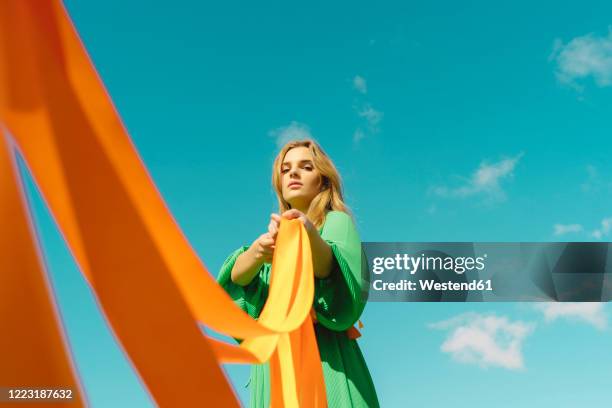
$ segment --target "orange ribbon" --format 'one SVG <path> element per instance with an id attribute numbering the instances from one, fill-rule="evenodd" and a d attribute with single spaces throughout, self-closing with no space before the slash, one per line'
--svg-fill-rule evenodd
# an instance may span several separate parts
<path id="1" fill-rule="evenodd" d="M 270 360 L 272 407 L 323 407 L 327 405 L 321 363 L 309 313 L 315 291 L 309 240 L 302 224 L 296 220 L 281 222 L 273 264 L 269 296 L 257 322 L 239 309 L 204 267 L 172 217 L 138 155 L 60 0 L 1 0 L 0 5 L 0 146 L 0 170 L 5 171 L 2 188 L 18 179 L 12 150 L 5 147 L 14 144 L 23 156 L 84 277 L 90 285 L 111 328 L 155 401 L 161 406 L 238 406 L 238 401 L 219 364 L 224 363 L 259 363 Z M 34 385 L 38 378 L 73 384 L 78 383 L 69 367 L 67 346 L 58 341 L 59 319 L 51 319 L 37 323 L 48 327 L 38 332 L 42 341 L 53 341 L 53 355 L 21 369 L 22 376 L 9 377 L 19 368 L 17 358 L 9 360 L 0 379 L 19 381 L 21 386 Z M 7 291 L 24 289 L 14 278 L 34 264 L 42 265 L 33 248 L 34 236 L 21 234 L 17 246 L 1 240 L 0 256 L 11 268 L 4 270 Z M 6 332 L 11 336 L 7 355 L 35 355 L 42 344 L 31 342 L 28 330 Z M 244 340 L 239 347 L 205 337 L 197 322 L 230 336 Z M 53 315 L 55 309 L 47 291 L 37 290 L 23 296 Z M 2 194 L 0 209 L 26 208 L 16 194 Z M 6 209 L 1 218 L 8 231 L 25 231 L 22 217 L 19 226 Z M 0 297 L 0 311 L 14 306 L 14 297 Z M 31 279 L 44 280 L 40 273 Z"/>
<path id="2" fill-rule="evenodd" d="M 350 327 L 350 328 L 345 331 L 346 335 L 351 339 L 356 339 L 362 336 L 359 330 L 353 326 Z M 313 322 L 313 324 L 317 324 L 318 322 L 316 317 L 316 313 L 314 307 L 313 307 L 310 312 L 310 316 Z M 358 322 L 359 328 L 364 328 L 363 324 L 360 319 Z"/>

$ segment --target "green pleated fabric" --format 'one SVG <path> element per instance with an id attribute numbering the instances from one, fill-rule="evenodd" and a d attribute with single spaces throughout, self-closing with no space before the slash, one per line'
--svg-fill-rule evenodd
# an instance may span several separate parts
<path id="1" fill-rule="evenodd" d="M 329 407 L 378 407 L 379 404 L 373 382 L 357 341 L 348 337 L 345 331 L 356 323 L 364 309 L 369 285 L 367 281 L 367 267 L 358 234 L 350 215 L 339 211 L 331 211 L 326 216 L 325 223 L 319 231 L 322 237 L 331 247 L 335 260 L 335 264 L 329 276 L 324 279 L 315 279 L 315 289 L 314 306 L 318 322 L 314 327 L 321 359 L 326 388 L 326 394 Z M 271 264 L 265 263 L 248 286 L 235 285 L 231 280 L 231 271 L 238 256 L 249 247 L 244 246 L 231 253 L 221 267 L 217 280 L 241 309 L 257 319 L 267 298 L 270 276 Z M 247 385 L 250 389 L 250 406 L 256 408 L 269 408 L 270 383 L 269 364 L 252 364 L 251 375 Z"/>

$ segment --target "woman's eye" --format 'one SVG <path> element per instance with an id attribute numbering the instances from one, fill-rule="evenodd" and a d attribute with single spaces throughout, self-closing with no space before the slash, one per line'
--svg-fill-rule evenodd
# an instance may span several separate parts
<path id="1" fill-rule="evenodd" d="M 283 174 L 287 172 L 289 170 L 286 168 L 282 169 L 281 170 L 281 174 Z"/>
<path id="2" fill-rule="evenodd" d="M 306 166 L 304 167 L 306 170 L 310 170 L 309 171 L 313 170 L 313 167 L 311 166 Z"/>

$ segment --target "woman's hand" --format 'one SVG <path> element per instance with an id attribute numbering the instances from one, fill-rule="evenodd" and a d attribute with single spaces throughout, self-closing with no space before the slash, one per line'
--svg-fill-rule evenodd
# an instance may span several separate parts
<path id="1" fill-rule="evenodd" d="M 268 233 L 270 234 L 271 238 L 272 236 L 275 240 L 278 233 L 279 228 L 281 219 L 281 216 L 277 214 L 273 213 L 272 215 L 271 213 L 271 219 L 268 228 Z"/>
<path id="2" fill-rule="evenodd" d="M 330 275 L 333 264 L 333 256 L 330 245 L 323 240 L 315 226 L 312 223 L 305 214 L 296 209 L 292 209 L 283 213 L 282 216 L 287 219 L 299 219 L 303 224 L 308 234 L 312 253 L 314 276 L 317 278 L 322 279 L 326 278 Z"/>
<path id="3" fill-rule="evenodd" d="M 275 235 L 274 237 L 268 232 L 258 237 L 252 244 L 253 252 L 255 259 L 263 263 L 270 263 L 272 262 L 275 245 Z"/>
<path id="4" fill-rule="evenodd" d="M 303 224 L 306 230 L 310 234 L 316 232 L 316 228 L 312 223 L 307 217 L 307 216 L 300 211 L 296 209 L 290 209 L 282 214 L 282 217 L 288 219 L 299 219 Z"/>
<path id="5" fill-rule="evenodd" d="M 280 222 L 280 217 L 274 213 L 272 219 L 268 227 L 268 232 L 261 235 L 253 242 L 245 252 L 238 256 L 231 272 L 231 278 L 233 282 L 241 286 L 245 286 L 249 284 L 257 274 L 264 263 L 272 263 L 275 246 L 276 237 L 278 232 L 278 222 Z"/>

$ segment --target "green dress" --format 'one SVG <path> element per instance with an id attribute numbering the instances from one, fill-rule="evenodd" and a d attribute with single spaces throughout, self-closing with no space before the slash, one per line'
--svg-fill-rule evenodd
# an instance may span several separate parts
<path id="1" fill-rule="evenodd" d="M 316 312 L 318 322 L 314 327 L 321 358 L 326 388 L 328 407 L 378 407 L 379 405 L 373 382 L 362 354 L 356 340 L 349 338 L 345 331 L 357 322 L 365 306 L 368 287 L 366 269 L 361 269 L 366 266 L 360 240 L 352 219 L 348 214 L 338 211 L 331 211 L 326 216 L 325 223 L 319 232 L 324 240 L 331 246 L 335 261 L 331 274 L 325 279 L 315 278 L 315 293 L 313 306 Z M 237 305 L 254 318 L 258 317 L 266 300 L 268 292 L 271 264 L 265 263 L 249 285 L 243 287 L 231 282 L 231 271 L 238 256 L 249 247 L 243 246 L 232 253 L 223 264 L 217 279 L 220 284 L 230 295 Z M 269 363 L 252 365 L 250 381 L 250 407 L 269 407 L 270 384 Z"/>

